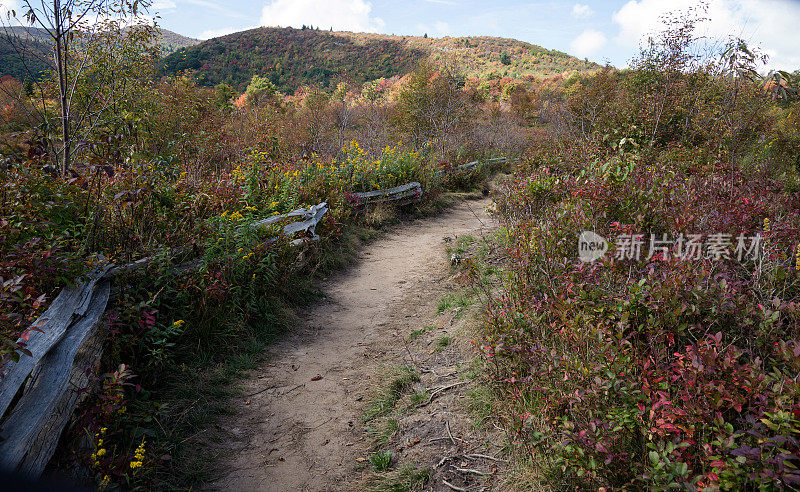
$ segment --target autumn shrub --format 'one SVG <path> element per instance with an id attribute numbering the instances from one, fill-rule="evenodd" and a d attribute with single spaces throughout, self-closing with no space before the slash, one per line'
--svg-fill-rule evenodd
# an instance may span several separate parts
<path id="1" fill-rule="evenodd" d="M 764 482 L 787 488 L 797 483 L 797 434 L 792 422 L 800 403 L 795 372 L 787 364 L 798 338 L 797 306 L 800 287 L 797 265 L 798 232 L 797 197 L 766 172 L 748 174 L 732 169 L 690 175 L 678 165 L 664 165 L 666 151 L 587 156 L 580 172 L 567 165 L 539 165 L 502 190 L 497 205 L 509 230 L 511 278 L 502 293 L 488 304 L 482 352 L 498 390 L 508 401 L 506 418 L 521 446 L 540 460 L 545 474 L 556 480 L 590 486 L 666 487 L 671 486 L 741 488 Z M 676 259 L 674 245 L 649 257 L 649 241 L 666 233 L 729 234 L 725 258 L 706 257 L 706 250 L 694 261 Z M 590 265 L 576 259 L 576 239 L 582 230 L 593 230 L 612 242 L 611 256 Z M 614 258 L 614 237 L 643 233 L 641 262 Z M 736 258 L 738 235 L 763 236 L 762 252 L 751 260 Z M 530 415 L 545 414 L 540 426 L 532 426 Z"/>
<path id="2" fill-rule="evenodd" d="M 557 114 L 550 141 L 527 153 L 514 178 L 497 191 L 497 210 L 507 234 L 508 280 L 487 304 L 482 337 L 476 342 L 496 394 L 497 415 L 505 425 L 520 463 L 532 463 L 515 478 L 547 483 L 556 488 L 604 488 L 716 490 L 794 489 L 800 486 L 799 382 L 797 370 L 800 288 L 800 220 L 795 157 L 790 150 L 796 125 L 792 103 L 776 102 L 763 93 L 741 65 L 732 69 L 683 57 L 689 32 L 679 29 L 630 72 L 605 72 L 569 83 L 544 106 Z M 593 231 L 608 240 L 609 252 L 595 262 L 581 262 L 576 243 L 582 231 Z M 633 255 L 625 238 L 641 239 L 639 254 Z M 701 235 L 700 250 L 689 247 L 691 235 Z M 733 45 L 746 60 L 747 47 Z"/>

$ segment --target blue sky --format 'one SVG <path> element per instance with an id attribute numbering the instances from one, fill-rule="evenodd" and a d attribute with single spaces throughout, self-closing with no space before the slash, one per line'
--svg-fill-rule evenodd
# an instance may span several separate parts
<path id="1" fill-rule="evenodd" d="M 472 0 L 154 0 L 151 11 L 160 13 L 160 25 L 181 34 L 204 39 L 259 26 L 300 26 L 304 24 L 339 30 L 380 32 L 390 34 L 428 35 L 436 37 L 482 35 L 510 37 L 566 52 L 601 63 L 606 61 L 623 68 L 637 51 L 640 41 L 657 28 L 659 16 L 670 10 L 679 10 L 697 5 L 697 0 L 578 0 L 568 1 Z M 800 0 L 707 0 L 710 21 L 701 28 L 703 34 L 722 39 L 732 36 L 741 37 L 771 56 L 769 68 L 800 69 L 800 51 L 797 47 L 796 31 L 800 23 Z M 0 9 L 18 6 L 21 0 L 0 0 Z"/>

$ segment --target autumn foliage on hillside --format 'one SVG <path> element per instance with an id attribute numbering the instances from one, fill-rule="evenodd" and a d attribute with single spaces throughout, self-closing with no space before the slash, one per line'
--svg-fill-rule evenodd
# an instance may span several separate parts
<path id="1" fill-rule="evenodd" d="M 579 60 L 564 53 L 509 39 L 484 37 L 441 39 L 285 28 L 259 28 L 212 39 L 164 58 L 162 69 L 168 75 L 190 70 L 201 85 L 227 83 L 242 91 L 253 75 L 267 76 L 281 91 L 291 92 L 304 85 L 314 85 L 329 88 L 343 77 L 362 82 L 405 75 L 422 60 L 456 66 L 465 75 L 482 79 L 503 77 L 531 81 L 563 76 L 599 69 L 596 64 Z"/>
<path id="2" fill-rule="evenodd" d="M 164 73 L 174 73 L 194 69 L 197 80 L 202 84 L 227 83 L 242 91 L 253 75 L 263 75 L 282 90 L 291 92 L 304 85 L 315 85 L 328 86 L 333 79 L 345 76 L 361 82 L 406 73 L 425 55 L 421 50 L 408 50 L 396 41 L 380 40 L 364 43 L 357 43 L 348 38 L 325 31 L 269 28 L 259 28 L 209 40 L 197 46 L 181 50 L 163 60 Z"/>

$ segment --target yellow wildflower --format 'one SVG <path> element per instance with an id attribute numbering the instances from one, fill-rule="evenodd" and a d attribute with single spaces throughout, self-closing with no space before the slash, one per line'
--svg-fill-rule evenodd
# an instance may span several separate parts
<path id="1" fill-rule="evenodd" d="M 796 250 L 795 267 L 796 271 L 800 272 L 800 243 L 798 243 Z"/>
<path id="2" fill-rule="evenodd" d="M 141 468 L 145 454 L 145 445 L 146 441 L 143 439 L 142 443 L 138 446 L 134 453 L 134 460 L 130 462 L 130 468 L 133 469 Z"/>

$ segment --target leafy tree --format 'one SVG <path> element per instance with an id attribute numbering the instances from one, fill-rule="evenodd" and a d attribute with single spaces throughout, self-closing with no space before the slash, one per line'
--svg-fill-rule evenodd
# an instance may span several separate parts
<path id="1" fill-rule="evenodd" d="M 500 56 L 500 62 L 504 65 L 510 65 L 512 61 L 510 56 L 507 51 L 503 51 Z"/>
<path id="2" fill-rule="evenodd" d="M 52 92 L 58 102 L 59 115 L 58 119 L 59 136 L 47 135 L 51 153 L 58 162 L 58 170 L 64 175 L 71 167 L 74 158 L 87 144 L 93 131 L 107 124 L 109 116 L 135 85 L 133 81 L 152 67 L 155 46 L 153 40 L 157 30 L 140 15 L 150 4 L 149 0 L 54 0 L 42 1 L 22 0 L 20 21 L 28 26 L 37 26 L 52 46 L 53 70 L 49 83 L 39 82 L 39 74 L 27 73 L 38 85 L 42 100 L 37 116 L 46 123 L 45 127 L 52 127 L 46 101 Z M 25 43 L 23 37 L 7 37 L 8 42 Z M 12 12 L 10 16 L 17 17 L 17 12 Z"/>
<path id="3" fill-rule="evenodd" d="M 436 143 L 440 154 L 443 154 L 449 140 L 466 121 L 470 113 L 467 94 L 462 90 L 466 79 L 451 66 L 437 66 L 423 62 L 411 75 L 398 96 L 398 104 L 400 111 L 400 125 L 418 146 L 427 142 Z"/>
<path id="4" fill-rule="evenodd" d="M 222 109 L 228 109 L 232 108 L 232 100 L 236 93 L 232 86 L 224 83 L 219 83 L 214 88 L 215 94 L 214 101 L 217 106 Z"/>
<path id="5" fill-rule="evenodd" d="M 40 79 L 42 74 L 50 70 L 52 64 L 50 58 L 50 48 L 44 43 L 32 38 L 27 39 L 22 44 L 18 38 L 24 28 L 16 26 L 0 30 L 0 75 L 10 75 L 20 80 L 24 80 L 33 76 Z"/>
<path id="6" fill-rule="evenodd" d="M 276 94 L 277 90 L 275 86 L 268 78 L 255 75 L 252 79 L 245 92 L 245 99 L 248 105 L 258 105 L 260 102 L 273 99 Z"/>
<path id="7" fill-rule="evenodd" d="M 343 101 L 347 94 L 350 89 L 347 83 L 341 81 L 336 87 L 335 91 L 332 95 L 332 99 L 335 101 Z"/>
<path id="8" fill-rule="evenodd" d="M 331 99 L 330 95 L 321 90 L 314 88 L 307 93 L 303 103 L 304 108 L 307 119 L 308 143 L 309 147 L 306 152 L 307 155 L 309 150 L 317 152 L 322 150 L 328 136 L 328 129 L 332 126 L 330 121 L 332 116 L 328 110 Z"/>
<path id="9" fill-rule="evenodd" d="M 735 38 L 728 43 L 720 55 L 720 67 L 722 72 L 729 80 L 733 80 L 737 88 L 741 82 L 754 82 L 760 79 L 757 69 L 758 64 L 767 62 L 768 56 L 760 53 L 748 47 L 745 41 L 739 38 Z"/>

